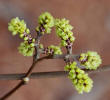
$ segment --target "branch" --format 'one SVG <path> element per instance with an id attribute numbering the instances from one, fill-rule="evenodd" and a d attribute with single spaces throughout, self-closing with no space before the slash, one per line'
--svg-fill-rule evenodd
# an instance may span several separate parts
<path id="1" fill-rule="evenodd" d="M 34 69 L 37 62 L 38 62 L 38 58 L 39 60 L 42 60 L 43 58 L 41 58 L 39 59 L 40 56 L 40 52 L 39 52 L 39 43 L 40 43 L 40 37 L 41 37 L 41 33 L 40 32 L 37 32 L 37 37 L 36 36 L 35 53 L 33 57 L 33 61 L 32 64 L 25 75 L 17 85 L 11 90 L 2 97 L 0 98 L 0 100 L 4 100 L 9 97 L 11 95 L 22 86 L 28 83 L 29 80 L 29 78 L 33 70 Z M 45 58 L 45 57 L 44 57 Z M 47 57 L 46 58 L 47 58 Z"/>
<path id="2" fill-rule="evenodd" d="M 26 74 L 24 74 L 24 77 L 22 77 L 21 81 L 10 91 L 4 95 L 4 96 L 0 98 L 0 100 L 4 100 L 14 93 L 16 91 L 22 86 L 25 84 L 25 81 L 22 79 L 26 78 L 30 77 L 30 76 L 32 72 L 32 71 L 37 63 L 37 62 L 47 58 L 50 56 L 47 56 L 43 57 L 35 61 L 34 59 L 33 62 L 31 66 Z"/>
<path id="3" fill-rule="evenodd" d="M 47 78 L 61 77 L 64 77 L 68 75 L 68 72 L 62 71 L 53 71 L 51 72 L 35 72 L 31 74 L 30 79 L 34 79 Z M 0 74 L 0 80 L 21 80 L 25 75 L 25 73 L 21 73 L 23 74 Z M 110 71 L 110 65 L 105 65 L 101 67 L 100 67 L 96 70 L 92 70 L 82 69 L 89 74 L 95 73 L 99 72 Z"/>
<path id="4" fill-rule="evenodd" d="M 22 74 L 21 75 L 25 76 L 21 78 L 21 81 L 16 85 L 18 86 L 16 86 L 10 91 L 2 97 L 1 96 L 0 100 L 4 100 L 10 96 L 11 95 L 22 86 L 28 82 L 33 70 L 34 69 L 37 62 L 42 60 L 45 59 L 59 59 L 72 58 L 74 59 L 76 57 L 77 59 L 78 55 L 62 54 L 64 55 L 55 55 L 47 56 L 40 58 L 39 57 L 40 52 L 38 50 L 36 53 L 35 51 L 35 56 L 33 56 L 33 62 L 31 66 L 27 72 L 28 73 Z M 63 72 L 65 71 L 59 73 L 59 72 L 54 73 L 56 72 L 52 73 L 54 72 L 47 72 L 49 73 L 45 75 L 45 71 L 44 73 L 45 77 L 46 75 L 49 76 L 47 75 L 51 76 L 52 75 L 56 76 L 60 75 L 58 76 L 63 75 L 67 75 L 67 72 Z M 39 50 L 39 48 L 36 49 Z M 42 75 L 43 77 L 43 72 Z"/>

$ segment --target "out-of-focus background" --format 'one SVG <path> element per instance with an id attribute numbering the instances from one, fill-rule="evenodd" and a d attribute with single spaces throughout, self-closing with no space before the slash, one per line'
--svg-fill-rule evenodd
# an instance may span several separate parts
<path id="1" fill-rule="evenodd" d="M 34 30 L 37 25 L 37 19 L 39 15 L 43 12 L 47 11 L 51 13 L 55 17 L 61 18 L 64 17 L 70 20 L 70 23 L 74 26 L 74 30 L 73 31 L 76 38 L 76 41 L 74 42 L 73 49 L 73 53 L 77 54 L 81 52 L 86 52 L 87 50 L 91 50 L 99 52 L 103 60 L 103 64 L 101 65 L 106 65 L 110 64 L 110 9 L 110 0 L 0 0 L 0 74 L 5 73 L 17 73 L 26 72 L 31 64 L 32 60 L 32 58 L 27 57 L 23 57 L 20 53 L 19 55 L 17 48 L 22 40 L 17 36 L 13 37 L 6 27 L 8 27 L 8 23 L 10 19 L 17 16 L 26 21 L 28 26 L 31 30 L 32 33 L 35 33 L 35 30 Z M 10 97 L 6 100 L 110 100 L 110 72 L 100 72 L 102 73 L 92 74 L 91 76 L 94 81 L 94 86 L 92 90 L 89 94 L 84 93 L 83 95 L 79 95 L 75 90 L 72 85 L 70 80 L 67 78 L 55 78 L 45 79 L 31 80 L 31 81 L 28 85 L 21 88 L 15 93 Z M 65 65 L 63 61 L 61 60 L 46 60 L 36 65 L 35 71 L 54 71 L 63 70 Z M 18 82 L 19 81 L 0 81 L 0 97 L 2 96 L 15 86 Z M 52 44 L 52 43 L 56 44 L 59 43 L 59 39 L 56 36 L 54 32 L 53 31 L 51 35 L 47 35 L 40 40 L 46 45 Z"/>

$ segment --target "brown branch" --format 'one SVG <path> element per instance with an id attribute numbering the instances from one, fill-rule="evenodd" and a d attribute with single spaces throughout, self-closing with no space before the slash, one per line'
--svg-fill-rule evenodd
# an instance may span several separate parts
<path id="1" fill-rule="evenodd" d="M 46 56 L 44 57 L 43 57 L 35 61 L 34 59 L 33 62 L 30 68 L 26 74 L 25 73 L 24 77 L 22 77 L 21 81 L 16 85 L 18 86 L 15 86 L 12 90 L 7 93 L 2 97 L 1 96 L 0 100 L 4 100 L 10 96 L 11 95 L 22 86 L 25 84 L 25 81 L 22 79 L 28 77 L 31 75 L 32 71 L 37 63 L 37 62 L 47 58 L 50 56 Z"/>
<path id="2" fill-rule="evenodd" d="M 1 96 L 0 100 L 5 100 L 7 98 L 17 90 L 22 86 L 23 86 L 24 82 L 22 80 L 19 84 L 6 94 L 2 97 Z"/>
<path id="3" fill-rule="evenodd" d="M 30 76 L 32 72 L 35 67 L 35 66 L 38 61 L 38 59 L 39 59 L 39 61 L 45 58 L 44 56 L 44 58 L 40 58 L 40 60 L 39 57 L 40 57 L 39 45 L 40 41 L 41 33 L 39 32 L 37 32 L 37 34 L 35 46 L 35 53 L 33 57 L 33 61 L 32 64 L 27 72 L 20 82 L 16 85 L 18 86 L 15 86 L 12 90 L 7 93 L 2 97 L 1 96 L 0 100 L 4 100 L 10 96 L 12 94 L 23 85 L 28 83 L 29 79 Z M 48 58 L 47 56 L 46 58 Z"/>
<path id="4" fill-rule="evenodd" d="M 25 75 L 25 77 L 29 77 L 31 74 L 36 64 L 44 59 L 49 59 L 51 57 L 49 56 L 45 56 L 41 58 L 36 61 L 33 61 L 33 63 L 29 70 L 28 71 Z"/>

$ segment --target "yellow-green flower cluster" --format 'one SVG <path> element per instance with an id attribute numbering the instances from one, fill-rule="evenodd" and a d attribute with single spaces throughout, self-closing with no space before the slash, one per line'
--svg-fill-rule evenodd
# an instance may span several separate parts
<path id="1" fill-rule="evenodd" d="M 32 56 L 34 51 L 34 43 L 30 43 L 29 45 L 28 41 L 23 41 L 25 42 L 22 42 L 18 48 L 19 51 L 22 55 L 27 56 Z"/>
<path id="2" fill-rule="evenodd" d="M 18 48 L 19 52 L 25 56 L 32 56 L 34 51 L 34 47 L 35 39 L 32 38 L 31 35 L 30 33 L 29 35 L 30 31 L 26 26 L 26 22 L 25 24 L 24 20 L 20 20 L 17 16 L 16 18 L 13 18 L 10 22 L 8 26 L 9 31 L 13 32 L 12 33 L 12 35 L 14 35 L 19 34 L 20 38 L 23 38 L 24 39 L 24 43 L 23 41 Z"/>
<path id="3" fill-rule="evenodd" d="M 38 21 L 39 25 L 36 29 L 36 31 L 40 31 L 42 34 L 47 33 L 47 34 L 51 32 L 51 29 L 54 25 L 54 19 L 52 15 L 50 13 L 46 12 L 44 13 L 43 13 L 39 16 Z"/>
<path id="4" fill-rule="evenodd" d="M 64 46 L 70 45 L 75 39 L 74 35 L 73 37 L 73 32 L 71 30 L 74 28 L 69 24 L 69 20 L 67 20 L 64 18 L 62 19 L 56 19 L 55 22 L 56 32 L 59 38 L 60 36 L 61 40 L 61 45 Z"/>
<path id="5" fill-rule="evenodd" d="M 57 46 L 52 45 L 48 47 L 47 55 L 48 54 L 62 54 L 61 48 L 58 46 Z"/>
<path id="6" fill-rule="evenodd" d="M 98 68 L 102 62 L 100 55 L 96 52 L 90 51 L 86 52 L 88 53 L 81 53 L 79 59 L 79 60 L 81 64 L 82 65 L 86 67 L 86 69 L 94 69 L 94 70 Z"/>
<path id="7" fill-rule="evenodd" d="M 84 92 L 90 92 L 93 86 L 93 81 L 92 81 L 90 77 L 89 79 L 88 73 L 87 75 L 84 71 L 77 67 L 77 63 L 75 62 L 74 62 L 70 64 L 65 66 L 65 70 L 68 71 L 69 71 L 69 75 L 68 76 L 72 82 L 74 86 L 78 92 L 78 93 L 82 94 Z"/>
<path id="8" fill-rule="evenodd" d="M 12 36 L 13 35 L 19 34 L 20 35 L 24 33 L 24 32 L 29 33 L 30 32 L 28 28 L 26 26 L 26 22 L 25 24 L 24 20 L 20 20 L 17 16 L 16 18 L 13 18 L 8 25 L 8 30 L 12 32 Z"/>

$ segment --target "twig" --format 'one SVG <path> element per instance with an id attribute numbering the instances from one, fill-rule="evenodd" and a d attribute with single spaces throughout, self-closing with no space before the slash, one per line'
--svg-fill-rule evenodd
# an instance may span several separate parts
<path id="1" fill-rule="evenodd" d="M 38 56 L 36 57 L 37 56 L 33 56 L 33 62 L 30 68 L 26 74 L 24 75 L 26 76 L 21 79 L 26 78 L 27 78 L 31 75 L 32 71 L 34 68 L 37 62 L 42 60 L 45 59 L 51 59 L 49 58 L 54 59 L 58 59 L 56 58 L 62 59 L 66 56 L 64 55 L 55 55 L 53 56 L 46 56 L 39 59 L 38 60 Z M 18 85 L 6 94 L 2 97 L 1 96 L 0 100 L 4 100 L 10 96 L 12 94 L 23 85 L 25 84 L 24 80 L 21 80 L 20 84 L 19 82 Z M 39 53 L 37 51 L 35 55 Z M 73 56 L 73 55 L 72 54 L 72 56 Z"/>
<path id="2" fill-rule="evenodd" d="M 17 85 L 16 87 L 15 87 L 10 91 L 2 97 L 1 96 L 0 100 L 4 100 L 10 96 L 12 94 L 23 85 L 25 84 L 24 80 L 21 80 Z M 26 74 L 24 75 L 25 77 L 22 77 L 22 79 L 26 77 L 28 77 L 30 76 L 32 71 L 37 63 L 37 61 L 33 60 L 33 62 L 30 68 Z M 47 56 L 43 57 L 37 60 L 40 61 L 49 57 L 50 56 Z"/>
<path id="3" fill-rule="evenodd" d="M 22 80 L 19 84 L 6 94 L 1 98 L 0 99 L 1 100 L 5 100 L 7 98 L 17 90 L 22 86 L 23 86 L 24 82 Z"/>
<path id="4" fill-rule="evenodd" d="M 45 57 L 40 59 L 39 58 L 40 56 L 39 48 L 40 38 L 42 36 L 40 32 L 37 32 L 37 34 L 35 46 L 35 53 L 33 57 L 33 61 L 32 64 L 27 72 L 20 82 L 19 82 L 17 86 L 16 86 L 10 91 L 2 97 L 1 96 L 0 100 L 4 100 L 10 96 L 12 94 L 23 85 L 28 83 L 29 79 L 30 76 L 32 72 L 35 67 L 35 66 L 38 61 L 38 59 L 40 60 L 44 59 Z M 47 58 L 48 57 L 46 57 L 46 58 Z"/>

